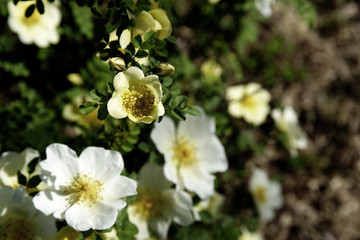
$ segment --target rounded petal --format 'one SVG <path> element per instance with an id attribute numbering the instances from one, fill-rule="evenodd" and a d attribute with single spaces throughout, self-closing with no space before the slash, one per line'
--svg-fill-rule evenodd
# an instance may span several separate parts
<path id="1" fill-rule="evenodd" d="M 175 126 L 174 123 L 169 117 L 165 116 L 160 123 L 155 123 L 155 125 L 150 135 L 152 141 L 153 141 L 157 148 L 159 152 L 164 154 L 172 150 L 172 148 L 176 140 Z"/>
<path id="2" fill-rule="evenodd" d="M 115 118 L 120 119 L 124 118 L 128 116 L 128 114 L 123 107 L 123 101 L 121 95 L 122 95 L 121 92 L 119 92 L 115 91 L 110 99 L 107 104 L 107 108 L 110 115 Z"/>
<path id="3" fill-rule="evenodd" d="M 214 192 L 214 181 L 215 177 L 209 173 L 204 170 L 201 166 L 192 165 L 188 167 L 182 167 L 179 171 L 181 176 L 184 183 L 185 188 L 190 191 L 194 192 L 202 199 L 204 199 L 210 197 Z"/>
<path id="4" fill-rule="evenodd" d="M 173 156 L 168 153 L 165 156 L 164 173 L 165 177 L 170 181 L 174 183 L 181 189 L 184 187 L 183 181 L 181 176 L 180 176 L 178 168 L 175 161 L 173 161 L 171 157 Z"/>
<path id="5" fill-rule="evenodd" d="M 228 163 L 224 147 L 218 138 L 214 135 L 206 139 L 208 141 L 204 141 L 203 144 L 199 145 L 197 152 L 197 156 L 201 163 L 201 165 L 205 167 L 208 171 L 212 173 L 217 172 L 223 172 L 227 170 L 228 168 Z"/>
<path id="6" fill-rule="evenodd" d="M 237 85 L 235 86 L 231 86 L 227 88 L 226 93 L 226 99 L 229 101 L 233 101 L 238 100 L 244 97 L 245 90 L 243 85 Z"/>
<path id="7" fill-rule="evenodd" d="M 161 238 L 159 239 L 165 240 L 167 236 L 171 221 L 171 219 L 158 218 L 154 218 L 150 221 L 148 222 L 149 226 L 150 229 L 157 233 L 157 235 Z"/>
<path id="8" fill-rule="evenodd" d="M 118 90 L 127 89 L 129 88 L 129 75 L 126 75 L 125 72 L 118 72 L 120 73 L 116 74 L 113 81 L 115 90 L 120 91 Z"/>
<path id="9" fill-rule="evenodd" d="M 119 39 L 119 43 L 121 48 L 124 49 L 129 45 L 132 39 L 131 38 L 131 31 L 130 29 L 127 29 L 123 30 L 121 34 Z"/>
<path id="10" fill-rule="evenodd" d="M 61 218 L 63 219 L 65 215 L 64 214 L 68 207 L 68 197 L 65 195 L 61 194 L 61 192 L 55 191 L 51 189 L 47 189 L 38 193 L 37 193 L 33 199 L 33 202 L 35 207 L 46 215 L 48 215 L 53 214 L 55 218 Z"/>
<path id="11" fill-rule="evenodd" d="M 156 24 L 154 19 L 148 12 L 144 11 L 142 11 L 136 18 L 135 22 L 135 26 L 133 29 L 133 37 L 136 37 L 138 34 L 141 35 L 145 34 L 147 31 L 152 30 L 154 29 Z"/>
<path id="12" fill-rule="evenodd" d="M 138 210 L 136 206 L 137 205 L 129 205 L 127 209 L 129 220 L 131 222 L 136 225 L 139 231 L 136 235 L 136 238 L 139 239 L 146 239 L 150 237 L 150 234 L 148 229 L 148 225 L 147 221 L 138 214 Z"/>
<path id="13" fill-rule="evenodd" d="M 158 8 L 156 9 L 150 10 L 149 13 L 161 26 L 161 29 L 157 31 L 156 35 L 154 36 L 160 40 L 167 39 L 165 38 L 169 37 L 172 31 L 172 27 L 165 10 Z"/>
<path id="14" fill-rule="evenodd" d="M 178 224 L 182 225 L 183 226 L 187 226 L 193 223 L 194 219 L 191 213 L 192 205 L 192 200 L 189 194 L 183 191 L 179 191 L 171 189 L 168 189 L 164 194 L 169 196 L 172 200 L 173 204 L 170 210 L 172 219 Z"/>
<path id="15" fill-rule="evenodd" d="M 81 172 L 87 174 L 91 177 L 103 181 L 108 181 L 120 175 L 121 171 L 123 170 L 124 164 L 122 156 L 119 152 L 105 149 L 101 147 L 87 147 L 81 154 L 79 157 L 79 168 Z"/>
<path id="16" fill-rule="evenodd" d="M 107 204 L 110 205 L 114 202 L 114 207 L 120 209 L 126 206 L 121 201 L 119 206 L 115 206 L 117 201 L 129 196 L 136 195 L 137 184 L 134 180 L 124 176 L 118 176 L 111 181 L 105 182 L 103 188 L 104 188 L 104 192 L 102 193 L 103 199 L 102 201 Z"/>

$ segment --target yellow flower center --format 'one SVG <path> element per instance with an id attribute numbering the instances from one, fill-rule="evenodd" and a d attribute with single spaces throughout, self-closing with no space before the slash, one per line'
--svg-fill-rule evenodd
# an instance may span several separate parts
<path id="1" fill-rule="evenodd" d="M 101 195 L 103 188 L 102 189 L 103 184 L 99 181 L 93 179 L 89 177 L 85 174 L 79 174 L 75 177 L 74 177 L 73 181 L 70 185 L 67 190 L 64 191 L 64 193 L 69 195 L 68 201 L 70 205 L 72 205 L 76 203 L 83 204 L 88 207 L 91 206 L 99 200 L 103 200 Z"/>
<path id="2" fill-rule="evenodd" d="M 258 202 L 262 204 L 266 203 L 267 199 L 266 198 L 266 189 L 262 186 L 256 186 L 254 191 L 254 195 Z"/>
<path id="3" fill-rule="evenodd" d="M 146 192 L 139 190 L 141 191 L 138 191 L 137 201 L 134 203 L 136 207 L 137 214 L 139 214 L 143 219 L 147 220 L 151 218 L 159 216 L 163 211 L 165 204 L 165 202 L 160 193 L 150 193 Z"/>
<path id="4" fill-rule="evenodd" d="M 129 92 L 125 92 L 122 97 L 123 101 L 123 106 L 127 112 L 134 116 L 134 117 L 139 118 L 146 116 L 149 116 L 153 112 L 155 100 L 155 96 L 154 95 L 146 85 L 142 84 L 138 84 L 136 87 L 132 86 Z"/>
<path id="5" fill-rule="evenodd" d="M 255 96 L 251 95 L 252 96 L 246 96 L 241 100 L 241 104 L 244 108 L 251 109 L 255 108 L 257 104 L 257 102 Z"/>
<path id="6" fill-rule="evenodd" d="M 197 162 L 196 154 L 196 150 L 195 146 L 194 146 L 187 141 L 181 138 L 177 142 L 174 146 L 173 148 L 174 158 L 178 163 L 178 165 L 187 166 L 191 165 Z"/>
<path id="7" fill-rule="evenodd" d="M 0 227 L 0 239 L 7 240 L 15 240 L 13 239 L 19 240 L 23 240 L 34 239 L 35 235 L 31 230 L 31 229 L 28 222 L 23 219 L 14 219 L 10 218 L 1 226 Z"/>
<path id="8" fill-rule="evenodd" d="M 26 25 L 29 26 L 37 24 L 40 20 L 41 19 L 41 15 L 38 11 L 36 8 L 30 17 L 25 17 L 25 11 L 22 18 L 22 22 Z"/>

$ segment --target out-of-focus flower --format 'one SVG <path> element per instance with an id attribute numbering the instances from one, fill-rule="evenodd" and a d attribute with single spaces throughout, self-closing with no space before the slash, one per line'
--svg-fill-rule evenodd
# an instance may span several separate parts
<path id="1" fill-rule="evenodd" d="M 5 152 L 1 155 L 0 160 L 0 186 L 9 186 L 13 188 L 18 188 L 20 185 L 18 181 L 18 177 L 17 173 L 18 171 L 27 178 L 27 180 L 34 176 L 39 174 L 40 170 L 39 166 L 36 166 L 34 170 L 30 175 L 27 170 L 28 164 L 34 159 L 40 156 L 38 150 L 27 148 L 20 153 L 12 152 Z M 38 190 L 47 188 L 45 183 L 41 182 L 37 187 Z M 37 189 L 28 189 L 29 193 L 30 192 Z"/>
<path id="2" fill-rule="evenodd" d="M 87 97 L 83 96 L 79 96 L 74 98 L 72 102 L 65 105 L 64 105 L 62 113 L 63 117 L 68 121 L 75 122 L 84 127 L 90 130 L 90 129 L 95 128 L 99 128 L 104 125 L 105 121 L 102 121 L 97 118 L 97 114 L 98 110 L 95 110 L 90 113 L 85 115 L 81 113 L 78 109 L 81 104 L 86 100 L 91 100 Z M 78 135 L 84 132 L 83 131 L 83 130 L 79 128 L 74 128 L 76 134 Z"/>
<path id="3" fill-rule="evenodd" d="M 255 5 L 257 9 L 264 17 L 269 18 L 272 14 L 272 10 L 271 5 L 276 1 L 274 0 L 256 0 L 255 3 Z"/>
<path id="4" fill-rule="evenodd" d="M 56 233 L 55 220 L 54 218 L 46 216 L 35 208 L 32 202 L 32 198 L 27 195 L 26 191 L 22 186 L 16 189 L 5 186 L 0 188 L 0 239 L 8 240 L 23 239 L 31 239 L 48 240 Z"/>
<path id="5" fill-rule="evenodd" d="M 9 1 L 8 4 L 9 17 L 8 18 L 8 24 L 11 30 L 17 33 L 21 42 L 25 44 L 31 44 L 33 43 L 40 47 L 44 48 L 49 46 L 51 44 L 57 44 L 60 38 L 56 28 L 59 26 L 61 19 L 61 12 L 59 8 L 59 2 L 51 3 L 47 1 L 43 1 L 45 10 L 44 14 L 40 14 L 36 8 L 32 15 L 28 19 L 25 15 L 26 10 L 30 5 L 35 4 L 35 1 L 20 1 L 15 5 L 13 1 Z"/>
<path id="6" fill-rule="evenodd" d="M 78 85 L 78 86 L 83 84 L 83 80 L 80 74 L 78 73 L 71 73 L 67 75 L 67 78 L 72 84 L 77 85 Z"/>
<path id="7" fill-rule="evenodd" d="M 221 205 L 223 204 L 224 200 L 224 196 L 216 192 L 214 192 L 214 194 L 209 198 L 202 200 L 197 204 L 193 207 L 193 211 L 194 217 L 196 221 L 201 221 L 201 219 L 200 212 L 206 210 L 204 211 L 208 211 L 212 216 L 215 216 L 218 212 Z"/>
<path id="8" fill-rule="evenodd" d="M 157 75 L 162 76 L 169 76 L 173 74 L 175 70 L 175 67 L 172 65 L 168 63 L 160 63 L 159 65 L 155 67 L 155 68 Z"/>
<path id="9" fill-rule="evenodd" d="M 219 0 L 208 0 L 209 3 L 215 5 L 219 3 L 221 1 Z"/>
<path id="10" fill-rule="evenodd" d="M 241 231 L 242 231 L 242 235 L 238 237 L 238 239 L 236 240 L 262 240 L 264 239 L 261 233 L 259 232 L 249 232 L 246 228 L 242 228 Z"/>
<path id="11" fill-rule="evenodd" d="M 226 94 L 226 97 L 229 102 L 228 109 L 230 115 L 236 118 L 240 118 L 243 117 L 246 121 L 255 125 L 259 125 L 264 122 L 270 110 L 269 103 L 271 97 L 268 91 L 262 89 L 260 85 L 256 83 L 250 83 L 246 85 L 240 85 L 228 87 Z"/>
<path id="12" fill-rule="evenodd" d="M 157 117 L 164 115 L 165 111 L 161 101 L 162 95 L 162 91 L 158 76 L 154 75 L 149 75 L 145 77 L 142 71 L 136 67 L 130 67 L 125 71 L 117 74 L 114 79 L 114 86 L 115 90 L 107 105 L 109 113 L 112 117 L 119 119 L 127 117 L 134 122 L 152 123 Z"/>
<path id="13" fill-rule="evenodd" d="M 171 22 L 170 22 L 166 13 L 163 9 L 154 9 L 147 12 L 143 11 L 136 17 L 135 22 L 135 27 L 132 29 L 125 29 L 120 36 L 119 41 L 121 48 L 125 49 L 128 45 L 137 35 L 144 36 L 144 34 L 150 31 L 155 31 L 156 33 L 155 38 L 161 40 L 165 39 L 171 35 L 172 29 Z"/>
<path id="14" fill-rule="evenodd" d="M 221 81 L 221 76 L 223 72 L 223 70 L 221 66 L 214 60 L 213 59 L 209 59 L 209 60 L 204 61 L 200 68 L 201 72 L 205 78 L 206 81 L 210 83 L 211 82 Z"/>
<path id="15" fill-rule="evenodd" d="M 149 229 L 155 232 L 162 239 L 166 239 L 169 227 L 172 220 L 183 226 L 189 225 L 193 222 L 193 218 L 191 214 L 192 200 L 190 196 L 185 191 L 179 191 L 170 188 L 172 184 L 165 177 L 163 173 L 163 168 L 153 163 L 147 163 L 142 168 L 139 174 L 138 191 L 137 200 L 129 205 L 127 211 L 128 209 L 129 220 L 135 224 L 139 228 L 139 233 L 136 235 L 137 239 L 148 239 L 150 235 L 149 233 Z"/>
<path id="16" fill-rule="evenodd" d="M 277 128 L 283 133 L 284 133 L 287 138 L 288 147 L 290 152 L 292 156 L 296 156 L 298 153 L 298 149 L 305 149 L 307 145 L 307 139 L 306 135 L 302 130 L 299 125 L 297 115 L 292 107 L 287 106 L 283 110 L 277 109 L 272 110 L 271 115 L 275 122 Z"/>
<path id="17" fill-rule="evenodd" d="M 50 188 L 40 192 L 35 196 L 33 200 L 35 207 L 47 215 L 52 214 L 56 218 L 65 219 L 70 226 L 76 230 L 81 231 L 85 231 L 91 228 L 98 230 L 110 228 L 115 222 L 119 210 L 125 207 L 126 203 L 123 198 L 136 194 L 136 181 L 120 175 L 124 165 L 122 157 L 119 152 L 108 150 L 98 147 L 87 147 L 78 158 L 75 152 L 66 145 L 56 143 L 49 145 L 46 149 L 47 159 L 39 163 L 41 170 L 40 176 L 44 182 L 50 186 Z"/>
<path id="18" fill-rule="evenodd" d="M 75 230 L 69 226 L 66 226 L 62 228 L 61 227 L 60 231 L 55 234 L 51 239 L 52 240 L 78 240 L 80 235 L 80 232 Z M 107 232 L 98 233 L 98 235 L 100 235 L 103 240 L 119 240 L 115 228 L 112 228 L 111 231 Z M 93 233 L 87 238 L 85 239 L 87 240 L 91 240 L 93 239 L 95 234 Z"/>
<path id="19" fill-rule="evenodd" d="M 118 71 L 122 71 L 126 70 L 126 66 L 125 62 L 122 58 L 116 57 L 112 57 L 114 58 L 110 58 L 109 63 L 112 70 Z"/>
<path id="20" fill-rule="evenodd" d="M 249 188 L 255 201 L 261 219 L 265 222 L 273 220 L 275 216 L 275 209 L 280 208 L 283 204 L 283 198 L 281 194 L 281 186 L 278 182 L 270 181 L 267 174 L 264 170 L 258 168 L 254 168 L 251 177 L 249 181 Z"/>
<path id="21" fill-rule="evenodd" d="M 167 179 L 178 185 L 179 189 L 185 188 L 190 191 L 195 192 L 202 199 L 208 198 L 214 194 L 214 177 L 211 173 L 227 171 L 228 165 L 227 159 L 223 145 L 215 134 L 215 122 L 214 118 L 208 117 L 202 110 L 202 117 L 187 116 L 185 121 L 180 122 L 176 130 L 173 120 L 165 116 L 161 122 L 156 124 L 151 134 L 151 138 L 160 152 L 164 154 L 165 160 L 164 172 Z"/>

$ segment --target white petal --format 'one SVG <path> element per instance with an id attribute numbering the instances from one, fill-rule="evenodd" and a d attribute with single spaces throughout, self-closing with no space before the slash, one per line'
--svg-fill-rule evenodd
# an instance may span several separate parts
<path id="1" fill-rule="evenodd" d="M 171 151 L 171 149 L 176 140 L 175 139 L 175 127 L 174 123 L 170 118 L 165 116 L 160 123 L 155 123 L 155 126 L 152 131 L 150 136 L 152 141 L 154 142 L 159 152 L 164 153 Z"/>
<path id="2" fill-rule="evenodd" d="M 123 107 L 122 93 L 123 91 L 120 92 L 116 91 L 115 91 L 110 99 L 107 104 L 108 111 L 111 116 L 115 118 L 120 119 L 124 118 L 128 116 L 128 114 Z"/>
<path id="3" fill-rule="evenodd" d="M 62 144 L 55 143 L 50 145 L 46 148 L 46 153 L 47 157 L 45 161 L 40 162 L 39 164 L 42 169 L 40 176 L 45 183 L 50 186 L 54 185 L 55 189 L 59 189 L 61 185 L 72 181 L 73 177 L 77 175 L 79 171 L 78 166 L 78 158 L 75 152 L 66 145 Z"/>
<path id="4" fill-rule="evenodd" d="M 186 189 L 196 193 L 202 199 L 204 199 L 210 197 L 214 192 L 214 181 L 215 177 L 207 172 L 206 171 L 205 169 L 200 166 L 198 166 L 192 165 L 194 166 L 187 167 L 183 167 L 179 170 Z"/>
<path id="5" fill-rule="evenodd" d="M 118 176 L 111 181 L 105 182 L 104 187 L 103 185 L 104 190 L 103 195 L 104 202 L 107 202 L 107 204 L 113 204 L 110 202 L 113 202 L 125 197 L 135 195 L 137 194 L 136 190 L 137 186 L 136 181 L 127 177 L 123 176 Z M 125 207 L 125 205 L 121 205 L 123 206 L 118 206 L 119 209 Z"/>
<path id="6" fill-rule="evenodd" d="M 147 221 L 138 214 L 138 210 L 136 207 L 136 205 L 129 205 L 127 209 L 129 220 L 131 222 L 136 225 L 139 231 L 136 236 L 137 239 L 140 240 L 146 239 L 150 237 L 150 234 L 148 229 L 148 225 Z"/>
<path id="7" fill-rule="evenodd" d="M 129 87 L 129 79 L 127 75 L 125 75 L 125 72 L 118 72 L 120 73 L 116 74 L 113 81 L 115 90 L 119 90 L 117 91 L 124 89 L 128 89 Z"/>
<path id="8" fill-rule="evenodd" d="M 33 233 L 38 236 L 43 240 L 47 239 L 51 239 L 57 231 L 56 227 L 55 226 L 55 219 L 51 216 L 46 216 L 40 212 L 36 212 L 39 213 L 34 218 L 30 220 L 30 227 Z"/>
<path id="9" fill-rule="evenodd" d="M 64 213 L 68 207 L 68 200 L 67 202 L 68 197 L 66 195 L 62 195 L 60 192 L 54 191 L 50 189 L 46 189 L 46 190 L 38 192 L 33 199 L 33 202 L 35 207 L 46 215 L 48 215 L 53 214 L 55 218 L 64 218 Z"/>
<path id="10" fill-rule="evenodd" d="M 182 189 L 184 185 L 183 182 L 182 178 L 179 174 L 179 172 L 175 161 L 172 160 L 171 155 L 167 154 L 165 156 L 164 173 L 165 177 L 170 181 L 178 185 L 179 188 Z"/>
<path id="11" fill-rule="evenodd" d="M 151 191 L 152 192 L 159 192 L 170 187 L 172 184 L 165 178 L 164 174 L 163 167 L 158 165 L 154 163 L 148 163 L 144 165 L 143 166 L 140 171 L 138 177 L 139 180 L 138 187 L 142 189 L 146 189 Z"/>
<path id="12" fill-rule="evenodd" d="M 140 69 L 136 67 L 131 67 L 129 68 L 125 71 L 123 72 L 125 75 L 128 80 L 129 78 L 129 82 L 132 79 L 140 80 L 144 78 L 145 77 L 143 71 Z"/>
<path id="13" fill-rule="evenodd" d="M 123 158 L 119 152 L 115 151 L 107 150 L 101 147 L 87 147 L 81 154 L 79 157 L 79 168 L 81 173 L 84 173 L 91 177 L 96 179 L 100 181 L 107 181 L 119 176 L 124 166 Z"/>
<path id="14" fill-rule="evenodd" d="M 212 173 L 215 172 L 223 172 L 227 170 L 228 168 L 228 163 L 224 147 L 218 138 L 214 135 L 206 139 L 202 144 L 197 147 L 197 156 L 201 163 L 201 165 L 205 167 L 208 171 Z"/>
<path id="15" fill-rule="evenodd" d="M 119 39 L 119 43 L 121 48 L 124 49 L 130 44 L 131 40 L 131 30 L 129 29 L 125 29 L 121 34 Z"/>
<path id="16" fill-rule="evenodd" d="M 173 202 L 171 211 L 171 216 L 175 222 L 183 226 L 187 226 L 191 224 L 194 220 L 192 214 L 191 215 L 192 204 L 192 200 L 189 194 L 183 191 L 177 191 L 172 189 L 168 189 L 164 194 L 171 198 Z"/>
<path id="17" fill-rule="evenodd" d="M 155 232 L 159 235 L 160 239 L 165 240 L 167 236 L 171 221 L 170 219 L 158 218 L 154 218 L 147 224 L 149 224 L 149 228 Z"/>
<path id="18" fill-rule="evenodd" d="M 245 90 L 243 85 L 235 85 L 237 86 L 232 86 L 227 88 L 226 93 L 226 98 L 228 101 L 232 101 L 241 99 L 244 95 L 244 92 Z"/>

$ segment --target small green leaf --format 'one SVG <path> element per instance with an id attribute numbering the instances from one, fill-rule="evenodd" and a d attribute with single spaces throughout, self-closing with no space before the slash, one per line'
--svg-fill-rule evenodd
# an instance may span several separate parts
<path id="1" fill-rule="evenodd" d="M 112 94 L 115 90 L 113 84 L 114 83 L 109 83 L 111 82 L 107 83 L 107 89 L 108 93 Z"/>
<path id="2" fill-rule="evenodd" d="M 27 187 L 31 188 L 35 188 L 36 187 L 40 184 L 41 180 L 40 176 L 38 175 L 31 177 L 28 182 L 27 185 Z"/>
<path id="3" fill-rule="evenodd" d="M 135 49 L 133 44 L 131 43 L 126 47 L 126 51 L 130 53 L 132 55 L 136 54 L 135 53 Z"/>
<path id="4" fill-rule="evenodd" d="M 148 52 L 147 52 L 143 50 L 139 50 L 136 54 L 135 56 L 139 58 L 143 58 L 148 56 Z"/>
<path id="5" fill-rule="evenodd" d="M 140 48 L 140 47 L 142 43 L 142 39 L 140 35 L 138 34 L 132 41 L 134 45 L 135 48 Z"/>
<path id="6" fill-rule="evenodd" d="M 82 114 L 86 114 L 85 115 L 90 113 L 95 110 L 98 106 L 99 105 L 95 102 L 85 102 L 85 103 L 79 106 L 79 110 Z"/>
<path id="7" fill-rule="evenodd" d="M 35 4 L 31 4 L 33 5 L 30 5 L 27 9 L 25 13 L 25 16 L 28 18 L 32 15 L 35 9 Z"/>
<path id="8" fill-rule="evenodd" d="M 166 87 L 170 87 L 172 85 L 173 81 L 174 80 L 170 77 L 165 77 L 163 81 L 163 85 Z"/>
<path id="9" fill-rule="evenodd" d="M 100 120 L 105 120 L 108 115 L 107 104 L 101 104 L 99 107 L 97 115 L 97 118 Z"/>
<path id="10" fill-rule="evenodd" d="M 45 12 L 44 5 L 42 1 L 43 0 L 36 0 L 36 7 L 41 15 L 42 14 Z"/>
<path id="11" fill-rule="evenodd" d="M 142 151 L 146 153 L 149 153 L 150 151 L 150 147 L 148 143 L 144 142 L 140 142 L 138 145 L 138 148 Z"/>
<path id="12" fill-rule="evenodd" d="M 35 169 L 39 160 L 39 158 L 34 158 L 27 166 L 27 171 L 30 175 L 31 174 L 35 171 Z"/>
<path id="13" fill-rule="evenodd" d="M 180 120 L 181 120 L 185 121 L 186 119 L 186 118 L 182 113 L 180 110 L 176 109 L 172 110 L 171 109 L 171 114 L 176 118 Z"/>
<path id="14" fill-rule="evenodd" d="M 175 43 L 176 41 L 176 37 L 172 35 L 170 36 L 166 39 L 166 40 L 170 42 L 171 43 Z"/>
<path id="15" fill-rule="evenodd" d="M 78 240 L 85 240 L 89 237 L 90 237 L 93 232 L 92 228 L 91 230 L 90 228 L 89 230 L 81 232 L 79 236 Z"/>
<path id="16" fill-rule="evenodd" d="M 131 144 L 136 144 L 138 140 L 138 137 L 136 136 L 128 136 L 126 139 L 127 142 Z"/>
<path id="17" fill-rule="evenodd" d="M 121 149 L 125 152 L 131 152 L 133 148 L 133 145 L 127 144 L 126 143 L 121 145 Z"/>
<path id="18" fill-rule="evenodd" d="M 26 186 L 27 180 L 27 179 L 19 170 L 17 173 L 17 177 L 18 183 L 24 186 Z"/>
<path id="19" fill-rule="evenodd" d="M 178 106 L 184 102 L 187 98 L 185 95 L 180 95 L 176 96 L 172 97 L 172 98 L 169 103 L 170 107 L 174 108 Z"/>
<path id="20" fill-rule="evenodd" d="M 157 34 L 156 33 L 155 31 L 149 31 L 145 33 L 144 36 L 144 42 L 148 41 L 150 39 L 155 38 L 153 37 Z"/>
<path id="21" fill-rule="evenodd" d="M 98 90 L 96 89 L 92 89 L 90 92 L 90 97 L 94 100 L 98 102 L 102 102 L 102 103 L 107 101 L 107 97 Z"/>
<path id="22" fill-rule="evenodd" d="M 194 116 L 201 116 L 201 112 L 196 108 L 191 106 L 190 107 L 186 107 L 183 111 L 184 113 Z"/>
<path id="23" fill-rule="evenodd" d="M 173 95 L 169 92 L 165 93 L 162 97 L 162 103 L 165 105 L 167 105 L 169 102 L 172 96 Z"/>
<path id="24" fill-rule="evenodd" d="M 155 43 L 154 39 L 150 39 L 148 40 L 142 44 L 141 49 L 145 50 L 154 48 L 155 47 Z"/>

